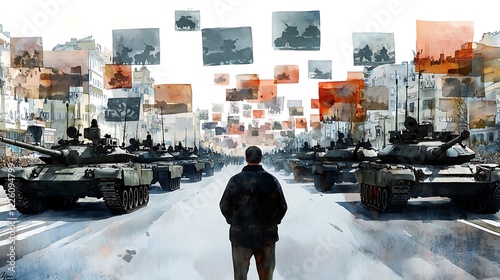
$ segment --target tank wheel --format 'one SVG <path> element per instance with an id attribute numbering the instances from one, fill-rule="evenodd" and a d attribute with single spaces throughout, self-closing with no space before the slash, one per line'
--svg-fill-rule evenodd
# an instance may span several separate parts
<path id="1" fill-rule="evenodd" d="M 364 187 L 365 185 L 361 183 L 360 182 L 359 187 L 360 199 L 363 204 L 365 203 L 365 187 Z"/>
<path id="2" fill-rule="evenodd" d="M 360 188 L 360 192 L 361 200 L 363 204 L 376 209 L 380 210 L 384 212 L 400 212 L 406 205 L 408 200 L 409 186 L 404 184 L 402 185 L 396 185 L 392 187 L 380 187 L 362 184 Z"/>
<path id="3" fill-rule="evenodd" d="M 315 187 L 318 191 L 323 192 L 331 191 L 335 182 L 335 178 L 334 174 L 329 174 L 331 173 L 325 174 L 315 173 L 314 176 L 314 183 Z"/>
<path id="4" fill-rule="evenodd" d="M 376 205 L 377 207 L 381 207 L 382 201 L 381 203 L 382 199 L 382 192 L 381 188 L 377 187 L 376 190 L 377 190 L 376 197 Z"/>
<path id="5" fill-rule="evenodd" d="M 374 186 L 370 186 L 369 194 L 369 198 L 370 204 L 375 205 L 376 205 L 376 200 L 377 188 Z"/>
<path id="6" fill-rule="evenodd" d="M 383 188 L 381 192 L 381 201 L 380 208 L 384 211 L 386 211 L 388 209 L 389 197 L 388 189 L 387 188 Z"/>
<path id="7" fill-rule="evenodd" d="M 314 173 L 314 186 L 316 190 L 320 192 L 324 192 L 323 186 L 324 184 L 325 179 L 321 174 L 315 173 Z"/>
<path id="8" fill-rule="evenodd" d="M 139 205 L 143 205 L 144 203 L 144 187 L 140 186 L 138 188 L 138 203 Z"/>
<path id="9" fill-rule="evenodd" d="M 129 209 L 129 195 L 127 190 L 125 189 L 124 189 L 120 191 L 121 193 L 122 207 L 124 211 L 128 211 Z"/>
<path id="10" fill-rule="evenodd" d="M 500 187 L 497 186 L 490 189 L 485 190 L 479 194 L 471 198 L 469 204 L 474 212 L 480 214 L 494 214 L 499 211 L 500 205 Z"/>
<path id="11" fill-rule="evenodd" d="M 149 200 L 149 188 L 150 187 L 146 186 L 141 187 L 144 189 L 144 205 L 148 204 Z"/>
<path id="12" fill-rule="evenodd" d="M 134 195 L 133 190 L 130 186 L 127 191 L 128 195 L 128 205 L 129 203 L 128 208 L 129 210 L 133 210 L 134 208 Z"/>
<path id="13" fill-rule="evenodd" d="M 139 206 L 140 205 L 139 202 L 139 190 L 140 186 L 138 187 L 134 187 L 133 190 L 133 207 L 135 208 Z"/>
<path id="14" fill-rule="evenodd" d="M 365 201 L 368 206 L 370 203 L 370 190 L 371 186 L 369 185 L 365 185 Z"/>
<path id="15" fill-rule="evenodd" d="M 304 172 L 303 168 L 299 167 L 296 167 L 293 169 L 294 181 L 299 182 L 303 182 L 304 180 Z"/>

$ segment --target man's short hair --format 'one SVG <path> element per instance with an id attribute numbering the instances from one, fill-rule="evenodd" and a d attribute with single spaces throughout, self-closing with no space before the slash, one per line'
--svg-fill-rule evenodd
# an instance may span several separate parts
<path id="1" fill-rule="evenodd" d="M 260 148 L 256 146 L 251 146 L 246 149 L 245 154 L 246 161 L 249 163 L 260 163 L 262 158 L 262 152 Z"/>

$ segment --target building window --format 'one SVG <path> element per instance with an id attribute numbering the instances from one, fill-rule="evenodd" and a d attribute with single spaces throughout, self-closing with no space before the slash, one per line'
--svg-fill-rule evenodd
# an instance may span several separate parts
<path id="1" fill-rule="evenodd" d="M 422 106 L 423 104 L 423 109 L 433 109 L 434 105 L 433 104 L 433 100 L 424 100 Z"/>
<path id="2" fill-rule="evenodd" d="M 43 119 L 44 120 L 49 122 L 51 121 L 50 116 L 50 112 L 41 112 L 40 114 Z"/>

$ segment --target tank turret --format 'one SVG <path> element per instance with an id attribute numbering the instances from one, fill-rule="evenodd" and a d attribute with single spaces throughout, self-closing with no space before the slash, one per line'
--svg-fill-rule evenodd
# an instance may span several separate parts
<path id="1" fill-rule="evenodd" d="M 446 151 L 454 145 L 459 143 L 464 140 L 469 138 L 470 134 L 471 133 L 467 130 L 463 130 L 460 135 L 445 143 L 441 145 L 437 148 L 434 148 L 428 151 L 428 158 L 431 159 L 436 159 Z"/>
<path id="2" fill-rule="evenodd" d="M 191 21 L 192 16 L 187 16 L 181 15 L 181 16 L 176 22 L 176 26 L 180 29 L 195 29 L 196 25 L 196 24 L 192 19 Z"/>
<path id="3" fill-rule="evenodd" d="M 406 163 L 429 164 L 458 164 L 467 162 L 471 160 L 475 157 L 475 153 L 470 149 L 460 144 L 460 142 L 468 138 L 470 134 L 468 130 L 462 131 L 459 135 L 450 131 L 434 131 L 431 123 L 418 124 L 414 118 L 408 117 L 405 122 L 406 130 L 400 131 L 391 131 L 390 144 L 378 153 L 378 157 L 384 162 L 389 163 Z"/>
<path id="4" fill-rule="evenodd" d="M 77 129 L 73 126 L 68 127 L 67 134 L 70 140 L 60 140 L 57 146 L 48 148 L 2 137 L 0 137 L 0 142 L 2 142 L 37 152 L 46 156 L 39 158 L 47 164 L 53 164 L 57 163 L 68 166 L 73 165 L 99 163 L 126 163 L 138 156 L 130 153 L 129 153 L 117 146 L 117 140 L 106 134 L 104 137 L 101 137 L 100 129 L 97 125 L 97 121 L 94 120 L 91 126 L 84 129 L 84 137 L 90 141 L 88 144 L 78 139 L 81 135 Z"/>

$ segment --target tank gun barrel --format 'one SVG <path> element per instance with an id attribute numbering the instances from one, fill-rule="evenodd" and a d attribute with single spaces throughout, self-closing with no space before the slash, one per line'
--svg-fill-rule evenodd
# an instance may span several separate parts
<path id="1" fill-rule="evenodd" d="M 23 142 L 2 137 L 0 137 L 0 142 L 6 143 L 8 144 L 38 152 L 42 154 L 47 155 L 53 158 L 57 159 L 58 162 L 68 165 L 77 164 L 80 162 L 80 157 L 79 153 L 75 150 L 66 149 L 60 150 L 54 150 Z"/>
<path id="2" fill-rule="evenodd" d="M 15 140 L 2 137 L 0 137 L 0 142 L 2 142 L 16 146 L 38 152 L 52 157 L 61 158 L 64 156 L 64 152 L 57 150 L 53 150 L 46 148 L 27 143 Z"/>
<path id="3" fill-rule="evenodd" d="M 456 137 L 436 148 L 432 149 L 429 153 L 429 157 L 432 158 L 436 158 L 448 149 L 454 145 L 470 137 L 470 133 L 468 130 L 463 130 L 460 135 Z"/>

